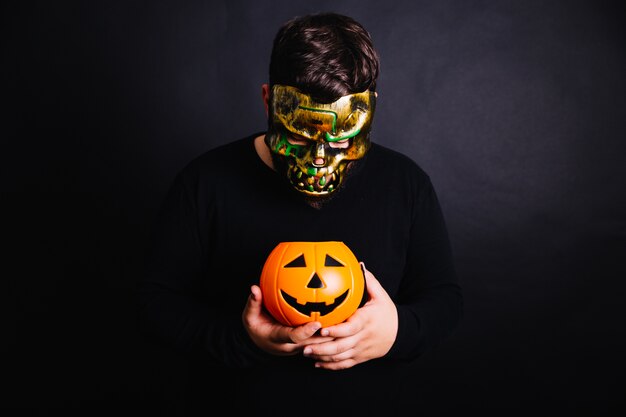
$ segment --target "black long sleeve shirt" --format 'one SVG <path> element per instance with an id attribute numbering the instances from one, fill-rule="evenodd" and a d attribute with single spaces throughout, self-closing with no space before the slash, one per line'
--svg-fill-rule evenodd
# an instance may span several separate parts
<path id="1" fill-rule="evenodd" d="M 160 211 L 147 261 L 145 277 L 140 286 L 141 330 L 190 357 L 191 386 L 201 404 L 224 401 L 235 393 L 248 400 L 226 402 L 242 411 L 253 398 L 264 398 L 278 391 L 286 403 L 309 393 L 315 395 L 317 386 L 325 393 L 329 388 L 343 393 L 340 397 L 326 396 L 324 401 L 339 410 L 346 404 L 342 399 L 344 394 L 366 401 L 373 383 L 377 390 L 411 397 L 410 388 L 395 389 L 392 384 L 410 380 L 409 363 L 440 342 L 456 327 L 462 315 L 462 294 L 455 271 L 445 224 L 435 191 L 427 174 L 408 157 L 375 143 L 346 180 L 345 187 L 320 209 L 313 208 L 274 171 L 265 165 L 256 153 L 253 142 L 258 133 L 211 150 L 191 161 L 176 177 Z M 398 329 L 396 341 L 386 356 L 342 371 L 327 371 L 314 368 L 312 360 L 302 356 L 275 357 L 262 351 L 251 341 L 243 327 L 240 317 L 252 284 L 258 282 L 266 256 L 281 241 L 333 241 L 344 242 L 376 277 L 395 303 L 398 311 Z M 220 386 L 218 391 L 198 388 L 212 381 Z M 361 412 L 349 407 L 350 413 L 366 413 L 375 409 L 369 404 Z"/>

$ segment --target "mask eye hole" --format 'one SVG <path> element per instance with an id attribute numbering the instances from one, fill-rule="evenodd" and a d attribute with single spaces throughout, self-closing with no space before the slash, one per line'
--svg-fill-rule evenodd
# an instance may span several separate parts
<path id="1" fill-rule="evenodd" d="M 335 142 L 329 142 L 329 146 L 332 148 L 339 149 L 344 149 L 349 147 L 350 143 L 350 139 L 345 139 Z"/>
<path id="2" fill-rule="evenodd" d="M 303 254 L 300 254 L 299 256 L 284 266 L 284 268 L 307 267 L 306 266 L 306 264 L 305 259 Z"/>
<path id="3" fill-rule="evenodd" d="M 340 262 L 329 255 L 327 254 L 325 258 L 324 266 L 330 266 L 339 267 L 343 267 L 344 265 Z"/>
<path id="4" fill-rule="evenodd" d="M 302 146 L 307 145 L 308 141 L 305 137 L 299 135 L 291 134 L 287 137 L 288 142 L 293 145 L 298 145 Z"/>

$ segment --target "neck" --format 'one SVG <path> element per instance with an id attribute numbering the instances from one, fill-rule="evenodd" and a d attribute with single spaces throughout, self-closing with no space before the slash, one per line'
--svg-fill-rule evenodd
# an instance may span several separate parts
<path id="1" fill-rule="evenodd" d="M 274 170 L 275 170 L 270 151 L 265 141 L 265 135 L 261 135 L 256 137 L 254 141 L 255 150 L 262 161 L 269 167 Z"/>

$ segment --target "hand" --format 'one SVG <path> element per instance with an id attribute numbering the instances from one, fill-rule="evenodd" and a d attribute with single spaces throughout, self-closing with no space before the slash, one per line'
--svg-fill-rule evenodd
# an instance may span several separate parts
<path id="1" fill-rule="evenodd" d="M 315 366 L 322 369 L 337 370 L 346 369 L 363 362 L 384 356 L 391 348 L 396 338 L 398 326 L 398 319 L 396 306 L 374 275 L 366 269 L 364 263 L 361 264 L 365 277 L 369 300 L 348 319 L 344 322 L 321 330 L 321 335 L 331 337 L 335 340 L 311 344 L 304 349 L 305 356 L 312 358 L 316 361 Z"/>
<path id="2" fill-rule="evenodd" d="M 310 322 L 297 327 L 293 327 L 285 326 L 278 322 L 263 310 L 262 299 L 262 293 L 260 287 L 256 285 L 252 285 L 251 292 L 246 305 L 242 314 L 242 319 L 244 326 L 252 340 L 258 347 L 267 352 L 275 355 L 282 356 L 294 355 L 302 352 L 303 348 L 309 344 L 314 343 L 321 343 L 333 340 L 332 337 L 315 336 L 315 334 L 321 327 L 321 323 L 317 322 Z"/>

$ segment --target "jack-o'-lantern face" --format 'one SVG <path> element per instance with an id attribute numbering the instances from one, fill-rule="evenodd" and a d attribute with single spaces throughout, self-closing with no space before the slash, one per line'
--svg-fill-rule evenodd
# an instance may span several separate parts
<path id="1" fill-rule="evenodd" d="M 283 242 L 277 245 L 267 258 L 261 276 L 260 283 L 265 307 L 277 320 L 286 325 L 295 326 L 312 321 L 320 321 L 324 327 L 342 322 L 354 313 L 363 299 L 365 283 L 363 274 L 358 261 L 353 253 L 343 242 L 330 241 L 328 242 Z"/>

